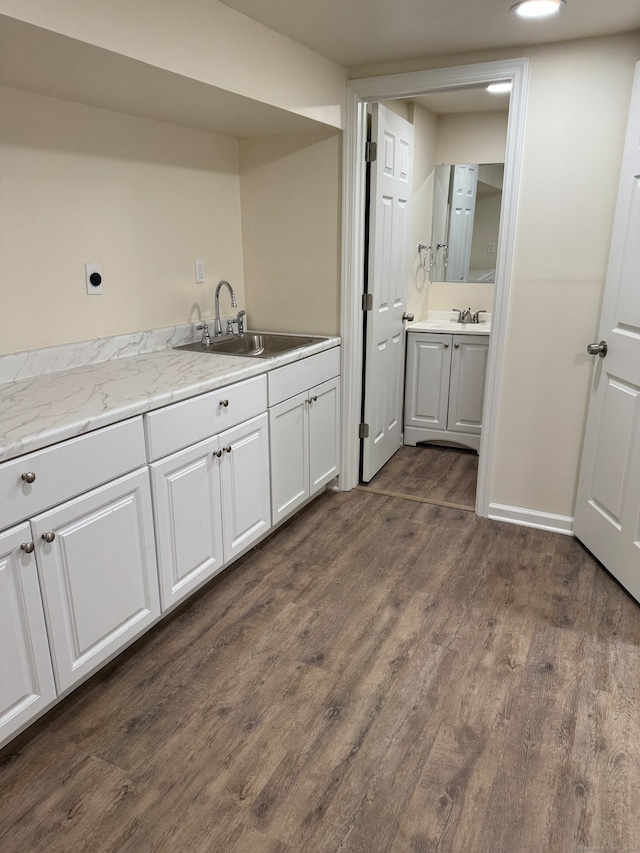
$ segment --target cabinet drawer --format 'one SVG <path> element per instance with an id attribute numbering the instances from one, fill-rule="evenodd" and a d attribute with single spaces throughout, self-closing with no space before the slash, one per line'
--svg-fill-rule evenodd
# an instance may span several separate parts
<path id="1" fill-rule="evenodd" d="M 266 376 L 258 376 L 155 411 L 145 416 L 145 428 L 149 461 L 153 461 L 235 426 L 266 411 L 267 406 Z"/>
<path id="2" fill-rule="evenodd" d="M 310 388 L 326 381 L 339 375 L 340 371 L 340 346 L 325 351 L 271 371 L 268 376 L 269 406 L 273 406 Z"/>
<path id="3" fill-rule="evenodd" d="M 137 417 L 11 460 L 0 465 L 0 505 L 1 509 L 0 528 L 6 527 L 124 474 L 146 463 L 142 418 Z M 21 478 L 24 473 L 36 475 L 31 484 Z"/>

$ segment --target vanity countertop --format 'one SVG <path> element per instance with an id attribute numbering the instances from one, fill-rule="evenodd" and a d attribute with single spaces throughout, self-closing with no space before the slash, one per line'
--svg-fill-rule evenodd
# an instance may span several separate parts
<path id="1" fill-rule="evenodd" d="M 430 332 L 475 335 L 489 335 L 491 330 L 491 313 L 483 314 L 479 323 L 457 323 L 457 312 L 432 311 L 427 313 L 426 319 L 407 324 L 407 332 Z"/>
<path id="2" fill-rule="evenodd" d="M 168 349 L 93 363 L 6 383 L 0 385 L 0 462 L 199 394 L 255 376 L 339 345 L 339 337 L 331 337 L 320 342 L 267 359 L 179 351 Z"/>

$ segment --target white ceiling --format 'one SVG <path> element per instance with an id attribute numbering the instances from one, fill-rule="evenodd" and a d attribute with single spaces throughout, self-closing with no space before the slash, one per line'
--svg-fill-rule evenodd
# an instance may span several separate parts
<path id="1" fill-rule="evenodd" d="M 374 63 L 487 49 L 565 40 L 610 34 L 640 29 L 640 2 L 636 0 L 569 0 L 560 13 L 551 19 L 533 21 L 520 19 L 509 11 L 515 0 L 266 0 L 221 0 L 224 4 L 236 10 L 347 68 Z"/>
<path id="2" fill-rule="evenodd" d="M 508 112 L 510 97 L 508 93 L 494 94 L 488 92 L 485 85 L 478 87 L 468 87 L 464 89 L 454 90 L 415 97 L 411 99 L 421 104 L 433 113 L 439 114 L 495 111 Z"/>

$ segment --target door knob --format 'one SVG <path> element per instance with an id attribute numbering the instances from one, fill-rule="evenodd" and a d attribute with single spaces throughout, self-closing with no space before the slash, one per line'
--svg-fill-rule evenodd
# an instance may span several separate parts
<path id="1" fill-rule="evenodd" d="M 602 340 L 598 343 L 592 343 L 587 346 L 587 353 L 591 355 L 598 355 L 601 357 L 605 357 L 608 350 L 608 346 L 606 341 Z"/>
<path id="2" fill-rule="evenodd" d="M 402 319 L 407 321 L 409 322 L 413 322 L 414 320 L 414 314 L 412 313 L 404 313 Z"/>

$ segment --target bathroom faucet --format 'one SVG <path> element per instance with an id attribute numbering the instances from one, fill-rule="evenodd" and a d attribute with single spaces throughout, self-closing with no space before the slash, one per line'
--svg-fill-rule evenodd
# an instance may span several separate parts
<path id="1" fill-rule="evenodd" d="M 222 286 L 226 286 L 230 292 L 231 300 L 231 307 L 237 307 L 237 302 L 235 294 L 231 286 L 228 281 L 223 280 L 218 283 L 215 292 L 215 310 L 214 337 L 221 336 L 222 334 L 222 328 L 220 319 L 219 302 L 219 296 Z"/>
<path id="2" fill-rule="evenodd" d="M 473 322 L 470 307 L 464 310 L 455 308 L 451 310 L 458 312 L 458 317 L 456 322 L 462 324 L 469 322 Z"/>

